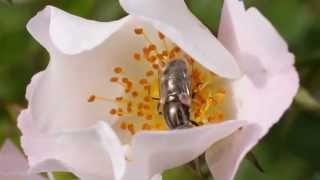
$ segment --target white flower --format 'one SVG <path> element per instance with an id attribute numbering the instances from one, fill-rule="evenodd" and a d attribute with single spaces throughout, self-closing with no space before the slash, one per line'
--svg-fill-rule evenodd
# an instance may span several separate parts
<path id="1" fill-rule="evenodd" d="M 207 151 L 207 162 L 216 180 L 228 180 L 233 178 L 241 160 L 245 155 L 280 117 L 290 104 L 298 86 L 298 78 L 293 65 L 293 56 L 289 52 L 286 44 L 267 20 L 254 9 L 245 11 L 241 2 L 234 0 L 226 0 L 218 38 L 224 46 L 190 13 L 183 0 L 121 0 L 121 5 L 130 15 L 117 21 L 105 23 L 87 20 L 68 14 L 54 7 L 48 7 L 31 19 L 27 26 L 29 31 L 49 52 L 51 60 L 46 70 L 34 76 L 27 90 L 26 96 L 29 102 L 29 108 L 21 113 L 19 120 L 19 127 L 23 133 L 22 145 L 27 155 L 33 172 L 54 171 L 71 171 L 82 179 L 93 180 L 115 179 L 120 180 L 147 180 L 167 169 L 185 164 Z M 167 130 L 162 116 L 158 113 L 156 101 L 151 98 L 159 96 L 157 71 L 165 65 L 168 60 L 176 58 L 185 59 L 193 70 L 192 74 L 193 88 L 195 95 L 191 113 L 193 119 L 204 126 L 180 130 Z"/>

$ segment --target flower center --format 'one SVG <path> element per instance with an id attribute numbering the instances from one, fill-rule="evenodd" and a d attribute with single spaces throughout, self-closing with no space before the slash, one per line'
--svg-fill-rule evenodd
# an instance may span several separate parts
<path id="1" fill-rule="evenodd" d="M 190 115 L 191 119 L 201 125 L 223 122 L 229 114 L 227 110 L 230 100 L 226 99 L 228 97 L 227 85 L 224 79 L 209 71 L 199 64 L 172 42 L 168 39 L 159 31 L 157 37 L 160 43 L 153 43 L 149 37 L 145 32 L 143 28 L 135 28 L 134 32 L 136 36 L 140 36 L 145 40 L 146 44 L 141 50 L 141 52 L 133 52 L 132 56 L 132 60 L 147 68 L 143 76 L 139 79 L 135 79 L 125 76 L 126 69 L 123 67 L 113 67 L 114 76 L 109 79 L 113 84 L 123 87 L 124 91 L 123 96 L 112 98 L 101 97 L 96 95 L 92 95 L 88 98 L 88 102 L 92 103 L 98 100 L 108 101 L 112 101 L 116 103 L 116 107 L 109 110 L 110 114 L 118 118 L 117 124 L 120 129 L 128 132 L 132 135 L 143 130 L 167 130 L 168 128 L 161 111 L 159 86 L 161 73 L 169 62 L 176 59 L 181 59 L 186 61 L 191 75 L 192 93 L 192 104 L 190 108 Z"/>

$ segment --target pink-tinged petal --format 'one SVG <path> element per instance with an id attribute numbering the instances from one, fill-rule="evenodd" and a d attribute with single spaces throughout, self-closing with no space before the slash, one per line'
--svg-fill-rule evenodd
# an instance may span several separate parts
<path id="1" fill-rule="evenodd" d="M 113 33 L 108 39 L 98 46 L 90 50 L 74 55 L 68 55 L 59 53 L 55 51 L 50 52 L 51 59 L 47 69 L 42 72 L 39 78 L 34 78 L 35 80 L 30 85 L 27 95 L 29 102 L 29 109 L 32 114 L 34 125 L 42 132 L 52 131 L 56 129 L 72 129 L 83 128 L 94 125 L 99 120 L 105 120 L 111 125 L 117 118 L 108 113 L 116 104 L 111 101 L 98 101 L 90 104 L 87 100 L 93 94 L 98 96 L 110 98 L 111 99 L 123 95 L 124 89 L 119 85 L 110 82 L 110 78 L 115 75 L 113 69 L 119 66 L 125 68 L 125 72 L 123 75 L 132 78 L 140 79 L 146 70 L 147 65 L 142 65 L 133 60 L 133 53 L 137 52 L 141 52 L 146 43 L 144 39 L 134 34 L 134 29 L 138 27 L 143 27 L 157 37 L 157 32 L 151 25 L 131 16 L 128 16 L 125 24 L 118 31 Z M 31 22 L 29 28 L 33 28 L 39 18 L 36 16 Z M 61 11 L 54 8 L 50 11 Z M 62 20 L 59 18 L 54 21 Z M 37 94 L 33 97 L 31 94 Z"/>
<path id="2" fill-rule="evenodd" d="M 177 130 L 162 132 L 146 132 L 135 135 L 132 142 L 132 151 L 129 157 L 129 162 L 126 174 L 123 180 L 135 179 L 144 180 L 148 180 L 156 174 L 161 173 L 165 170 L 179 166 L 191 161 L 203 153 L 214 143 L 231 134 L 238 129 L 246 124 L 244 121 L 235 120 L 231 120 L 220 124 L 210 125 L 196 128 Z"/>
<path id="3" fill-rule="evenodd" d="M 288 50 L 288 45 L 272 25 L 257 9 L 253 8 L 246 10 L 242 1 L 236 0 L 226 0 L 224 4 L 220 27 L 218 37 L 225 47 L 238 59 L 239 59 L 236 54 L 238 50 L 241 53 L 246 53 L 252 56 L 258 57 L 263 69 L 271 73 L 285 70 L 291 67 L 294 62 L 294 57 Z M 240 66 L 246 66 L 251 62 L 240 61 Z"/>
<path id="4" fill-rule="evenodd" d="M 38 72 L 37 74 L 33 75 L 32 80 L 31 78 L 31 83 L 27 86 L 26 91 L 26 98 L 29 102 L 31 100 L 34 90 L 37 86 L 42 76 L 43 72 Z"/>
<path id="5" fill-rule="evenodd" d="M 93 179 L 97 180 L 108 179 L 118 179 L 123 175 L 125 166 L 125 161 L 123 153 L 123 149 L 118 138 L 110 127 L 103 122 L 99 122 L 96 126 L 82 130 L 72 131 L 65 131 L 35 136 L 22 136 L 22 145 L 27 156 L 31 167 L 31 172 L 64 171 L 71 171 L 81 178 L 86 179 Z"/>
<path id="6" fill-rule="evenodd" d="M 4 144 L 2 146 L 0 153 L 0 179 L 5 180 L 44 180 L 46 179 L 41 176 L 36 174 L 29 174 L 28 171 L 29 167 L 26 159 L 23 155 L 15 146 L 11 141 L 7 140 L 6 140 Z"/>
<path id="7" fill-rule="evenodd" d="M 36 16 L 31 19 L 27 25 L 28 30 L 36 40 L 40 42 L 49 52 L 53 52 L 57 50 L 61 51 L 63 53 L 72 55 L 85 51 L 90 50 L 104 42 L 107 39 L 123 25 L 127 20 L 127 18 L 119 19 L 121 20 L 105 23 L 88 20 L 69 14 L 59 9 L 52 6 L 47 6 L 44 10 L 40 11 Z"/>
<path id="8" fill-rule="evenodd" d="M 214 178 L 217 180 L 233 180 L 237 170 L 242 160 L 250 150 L 258 141 L 261 134 L 261 127 L 251 124 L 244 128 L 235 132 L 230 136 L 222 140 L 210 147 L 206 153 L 206 160 Z"/>
<path id="9" fill-rule="evenodd" d="M 207 161 L 210 169 L 216 180 L 232 180 L 235 175 L 241 161 L 250 150 L 268 131 L 281 117 L 291 104 L 299 86 L 299 80 L 297 72 L 293 66 L 293 56 L 288 51 L 287 45 L 270 23 L 255 10 L 245 11 L 244 7 L 242 2 L 234 0 L 226 0 L 224 6 L 219 35 L 219 37 L 223 43 L 231 52 L 235 56 L 246 73 L 244 77 L 233 82 L 232 86 L 237 115 L 237 119 L 242 119 L 246 120 L 250 123 L 240 131 L 220 142 L 212 146 L 207 153 Z"/>
<path id="10" fill-rule="evenodd" d="M 293 99 L 296 94 L 299 87 L 299 80 L 298 75 L 294 67 L 292 67 L 285 72 L 274 75 L 269 75 L 263 87 L 257 86 L 252 81 L 249 77 L 245 77 L 238 81 L 233 83 L 233 87 L 237 111 L 237 117 L 241 119 L 245 119 L 251 123 L 259 125 L 262 129 L 261 134 L 265 134 L 273 124 L 277 122 L 292 103 Z"/>
<path id="11" fill-rule="evenodd" d="M 25 109 L 27 110 L 24 110 L 19 114 L 17 122 L 17 125 L 22 134 L 28 136 L 35 136 L 40 135 L 40 133 L 38 129 L 34 126 L 33 121 L 32 114 L 29 109 Z"/>
<path id="12" fill-rule="evenodd" d="M 291 68 L 285 73 L 269 76 L 264 85 L 263 88 L 257 87 L 249 77 L 245 77 L 233 84 L 234 95 L 237 108 L 237 119 L 244 119 L 248 121 L 249 125 L 243 128 L 241 131 L 237 132 L 232 136 L 224 140 L 220 143 L 214 145 L 208 150 L 207 159 L 208 164 L 211 171 L 216 180 L 232 180 L 234 177 L 241 161 L 246 154 L 254 147 L 263 136 L 267 133 L 274 123 L 278 122 L 281 117 L 291 104 L 299 86 L 298 76 L 295 69 Z"/>
<path id="13" fill-rule="evenodd" d="M 186 52 L 207 68 L 223 77 L 230 78 L 238 78 L 241 74 L 239 67 L 235 60 L 232 56 L 220 43 L 204 25 L 191 13 L 183 0 L 173 0 L 169 1 L 157 0 L 119 0 L 122 6 L 129 14 L 145 18 L 146 20 L 150 22 L 160 31 L 167 35 L 171 40 L 177 44 Z"/>

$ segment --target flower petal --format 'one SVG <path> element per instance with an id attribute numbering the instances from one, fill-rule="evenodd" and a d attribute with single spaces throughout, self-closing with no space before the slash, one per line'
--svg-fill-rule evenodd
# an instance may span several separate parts
<path id="1" fill-rule="evenodd" d="M 236 105 L 238 113 L 236 118 L 245 119 L 249 122 L 249 125 L 243 128 L 241 132 L 237 132 L 232 136 L 227 138 L 220 143 L 214 145 L 208 150 L 207 161 L 213 175 L 217 180 L 232 180 L 234 177 L 241 161 L 246 154 L 254 147 L 263 136 L 267 133 L 274 123 L 278 121 L 291 104 L 299 86 L 297 73 L 294 68 L 290 68 L 287 73 L 279 74 L 277 76 L 267 77 L 269 78 L 264 88 L 256 87 L 248 77 L 246 77 L 239 81 L 233 84 Z"/>
<path id="2" fill-rule="evenodd" d="M 118 66 L 126 68 L 127 73 L 134 77 L 144 74 L 146 68 L 137 63 L 132 60 L 132 54 L 142 49 L 145 44 L 144 40 L 139 38 L 134 38 L 133 30 L 137 25 L 143 23 L 131 17 L 128 17 L 127 23 L 121 28 L 100 45 L 90 51 L 75 55 L 64 55 L 54 51 L 50 53 L 51 59 L 47 69 L 40 74 L 30 85 L 27 92 L 27 96 L 32 114 L 34 123 L 42 131 L 48 131 L 56 129 L 83 128 L 95 124 L 98 120 L 107 119 L 110 124 L 115 118 L 109 115 L 108 111 L 115 103 L 111 101 L 92 103 L 87 102 L 88 97 L 93 94 L 111 99 L 123 94 L 123 87 L 113 84 L 109 80 L 114 74 L 113 69 Z M 37 17 L 33 18 L 29 24 L 29 29 L 36 29 L 37 19 L 41 17 L 41 13 Z M 45 10 L 56 11 L 65 14 L 52 7 Z M 66 21 L 62 18 L 56 18 L 55 22 L 62 21 Z M 38 35 L 35 31 L 31 31 L 36 38 Z M 68 28 L 61 25 L 58 27 L 63 29 Z M 94 27 L 91 27 L 91 31 L 94 31 Z M 79 42 L 74 41 L 75 45 Z M 31 94 L 37 94 L 33 97 Z"/>
<path id="3" fill-rule="evenodd" d="M 221 76 L 228 78 L 235 78 L 239 77 L 241 73 L 237 63 L 232 56 L 219 42 L 210 32 L 188 9 L 184 1 L 180 0 L 165 1 L 161 0 L 120 0 L 122 7 L 130 14 L 146 18 L 149 21 L 160 31 L 168 36 L 171 40 L 177 44 L 186 52 L 194 58 L 199 61 L 199 63 Z"/>
<path id="4" fill-rule="evenodd" d="M 240 163 L 243 158 L 250 150 L 268 131 L 271 126 L 278 121 L 291 104 L 299 86 L 299 80 L 297 72 L 293 66 L 293 57 L 288 51 L 287 45 L 267 20 L 254 10 L 245 11 L 243 3 L 235 0 L 226 0 L 224 5 L 219 36 L 223 43 L 240 62 L 242 68 L 246 70 L 246 75 L 242 78 L 232 83 L 232 86 L 235 104 L 237 111 L 237 119 L 243 119 L 249 121 L 248 125 L 238 132 L 211 147 L 207 154 L 207 159 L 209 167 L 216 180 L 233 180 Z M 278 60 L 273 60 L 275 56 Z"/>
<path id="5" fill-rule="evenodd" d="M 127 20 L 127 18 L 124 18 L 118 21 L 116 21 L 105 23 L 88 20 L 66 13 L 59 9 L 52 6 L 47 6 L 47 7 L 30 20 L 26 27 L 31 34 L 36 39 L 46 48 L 51 52 L 58 50 L 66 54 L 76 54 L 88 50 L 92 49 L 102 43 L 122 26 Z"/>
<path id="6" fill-rule="evenodd" d="M 33 93 L 34 95 L 34 90 L 38 85 L 38 83 L 42 77 L 43 72 L 39 72 L 34 75 L 33 76 L 31 80 L 31 83 L 27 86 L 26 91 L 26 98 L 29 102 L 31 100 Z"/>
<path id="7" fill-rule="evenodd" d="M 42 176 L 34 174 L 28 174 L 28 164 L 26 159 L 25 158 L 19 150 L 13 145 L 11 141 L 7 140 L 6 140 L 0 151 L 0 179 L 11 180 L 46 180 Z"/>
<path id="8" fill-rule="evenodd" d="M 164 132 L 150 132 L 140 133 L 134 136 L 132 143 L 132 154 L 129 158 L 129 163 L 124 180 L 129 179 L 149 180 L 154 174 L 161 173 L 165 170 L 179 166 L 191 161 L 206 151 L 207 148 L 217 141 L 231 134 L 245 124 L 245 121 L 232 120 L 219 124 L 206 126 L 195 128 L 179 130 L 175 130 Z"/>
<path id="9" fill-rule="evenodd" d="M 242 53 L 247 53 L 250 55 L 258 57 L 264 69 L 269 72 L 278 72 L 291 67 L 294 62 L 294 56 L 288 52 L 288 46 L 286 42 L 267 19 L 255 8 L 250 8 L 249 10 L 245 10 L 244 3 L 238 0 L 226 0 L 224 4 L 222 17 L 218 37 L 221 42 L 225 45 L 237 59 L 239 58 L 235 55 L 235 51 L 239 51 Z M 241 65 L 243 63 L 249 63 L 240 61 Z"/>
<path id="10" fill-rule="evenodd" d="M 22 145 L 28 157 L 32 172 L 39 172 L 68 170 L 74 173 L 81 178 L 86 179 L 107 179 L 118 178 L 124 174 L 125 162 L 123 153 L 123 149 L 118 138 L 110 127 L 101 121 L 94 127 L 76 131 L 65 131 L 43 135 L 33 136 L 22 136 Z M 100 166 L 92 166 L 92 164 L 97 164 Z"/>
<path id="11" fill-rule="evenodd" d="M 233 180 L 237 170 L 242 160 L 250 150 L 258 141 L 261 134 L 261 127 L 257 126 L 258 125 L 251 124 L 238 131 L 234 132 L 231 136 L 227 137 L 210 147 L 206 154 L 206 160 L 209 168 L 213 175 L 216 180 Z"/>

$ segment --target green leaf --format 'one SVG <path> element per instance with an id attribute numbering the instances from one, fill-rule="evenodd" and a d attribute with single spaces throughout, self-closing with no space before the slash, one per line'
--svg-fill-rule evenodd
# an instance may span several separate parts
<path id="1" fill-rule="evenodd" d="M 101 21 L 107 21 L 116 20 L 126 15 L 126 14 L 120 5 L 119 0 L 109 0 L 105 1 L 97 1 L 92 13 L 93 18 L 98 20 Z"/>
<path id="2" fill-rule="evenodd" d="M 213 32 L 217 32 L 218 28 L 219 21 L 220 17 L 220 14 L 222 6 L 222 1 L 220 0 L 186 0 L 186 2 L 193 14 L 199 18 L 202 22 L 204 24 Z"/>
<path id="3" fill-rule="evenodd" d="M 197 180 L 197 176 L 191 171 L 191 169 L 186 166 L 182 166 L 171 170 L 166 171 L 163 175 L 163 180 Z"/>
<path id="4" fill-rule="evenodd" d="M 72 180 L 77 179 L 76 176 L 73 175 L 73 174 L 66 172 L 54 172 L 53 175 L 54 173 L 55 180 Z"/>

